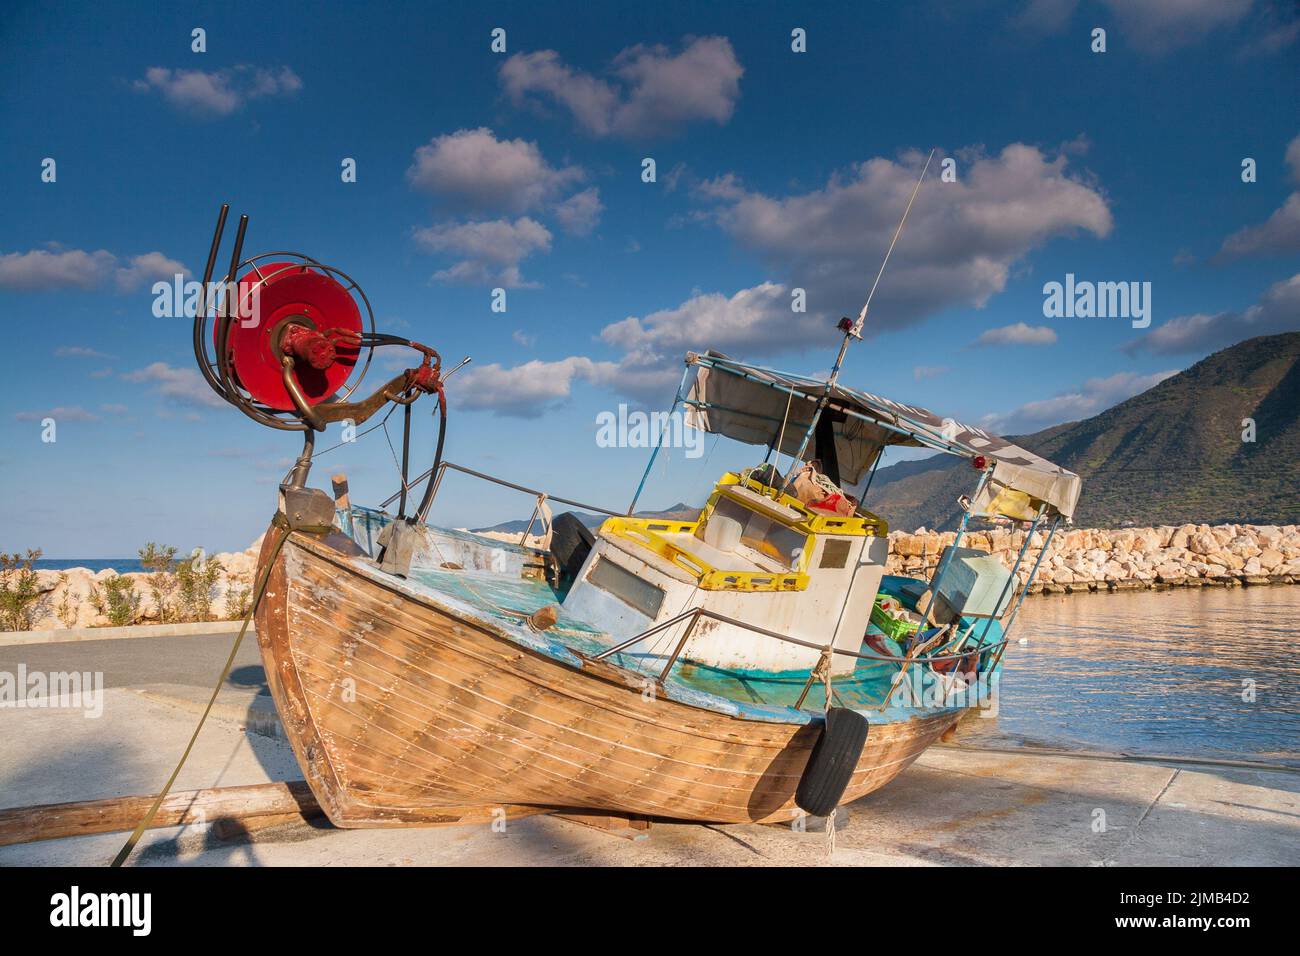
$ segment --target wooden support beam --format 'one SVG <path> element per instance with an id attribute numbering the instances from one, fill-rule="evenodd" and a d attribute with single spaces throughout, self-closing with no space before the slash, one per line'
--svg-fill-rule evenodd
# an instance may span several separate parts
<path id="1" fill-rule="evenodd" d="M 311 818 L 324 814 L 304 780 L 171 793 L 163 802 L 150 828 L 202 823 L 212 824 L 222 820 L 270 817 L 281 823 L 293 818 Z M 0 846 L 100 833 L 133 830 L 153 803 L 155 796 L 128 796 L 98 800 L 0 809 Z"/>
<path id="2" fill-rule="evenodd" d="M 644 840 L 649 838 L 651 826 L 651 818 L 642 816 L 629 816 L 601 812 L 579 813 L 557 812 L 551 815 L 557 818 L 602 832 L 608 835 L 630 840 Z"/>

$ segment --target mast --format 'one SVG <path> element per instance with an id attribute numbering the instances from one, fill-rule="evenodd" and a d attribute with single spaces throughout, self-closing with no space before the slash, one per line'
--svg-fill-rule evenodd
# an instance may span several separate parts
<path id="1" fill-rule="evenodd" d="M 828 378 L 822 395 L 819 399 L 792 464 L 796 464 L 803 459 L 820 417 L 828 403 L 838 379 L 849 345 L 853 340 L 862 338 L 861 333 L 872 299 L 927 172 L 935 151 L 933 148 L 929 154 L 888 247 L 877 275 L 856 321 L 852 322 L 846 317 L 840 320 L 839 327 L 844 333 L 837 357 Z M 786 489 L 794 482 L 794 470 L 786 480 Z M 778 447 L 782 436 L 778 436 Z"/>

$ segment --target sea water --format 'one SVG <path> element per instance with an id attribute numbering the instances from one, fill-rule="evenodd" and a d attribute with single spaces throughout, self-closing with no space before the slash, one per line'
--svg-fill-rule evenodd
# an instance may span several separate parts
<path id="1" fill-rule="evenodd" d="M 972 714 L 961 726 L 960 740 L 975 745 L 1020 744 L 1138 754 L 1264 761 L 1300 766 L 1300 670 L 1296 667 L 1300 632 L 1300 586 L 1280 585 L 1243 588 L 1203 588 L 1029 597 L 1023 605 L 1006 654 L 996 718 Z"/>

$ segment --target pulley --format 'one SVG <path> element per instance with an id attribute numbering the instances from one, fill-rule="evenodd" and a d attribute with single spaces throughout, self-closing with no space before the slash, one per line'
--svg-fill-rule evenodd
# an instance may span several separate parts
<path id="1" fill-rule="evenodd" d="M 238 304 L 226 335 L 229 359 L 236 382 L 252 399 L 275 411 L 291 411 L 297 408 L 294 389 L 308 406 L 322 403 L 341 390 L 357 364 L 363 327 L 359 307 L 346 287 L 332 275 L 308 263 L 276 261 L 249 269 L 238 282 Z"/>
<path id="2" fill-rule="evenodd" d="M 438 395 L 439 441 L 436 458 L 440 458 L 446 415 L 440 356 L 435 350 L 403 337 L 376 332 L 370 303 L 356 282 L 342 271 L 301 253 L 279 252 L 241 258 L 248 217 L 241 217 L 226 277 L 215 287 L 212 278 L 229 208 L 223 204 L 214 231 L 194 324 L 194 349 L 201 373 L 217 394 L 257 422 L 277 429 L 304 431 L 304 449 L 283 489 L 302 492 L 314 448 L 313 433 L 334 422 L 362 423 L 388 404 L 408 406 L 425 393 Z M 380 346 L 408 347 L 420 355 L 419 364 L 407 369 L 363 399 L 352 400 L 371 362 L 374 349 Z M 431 482 L 420 512 L 427 510 Z"/>

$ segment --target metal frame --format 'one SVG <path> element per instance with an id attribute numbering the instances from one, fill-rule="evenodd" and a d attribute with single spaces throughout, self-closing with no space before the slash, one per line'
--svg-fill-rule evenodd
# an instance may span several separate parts
<path id="1" fill-rule="evenodd" d="M 548 501 L 553 501 L 590 511 L 601 513 L 613 517 L 625 517 L 624 512 L 609 509 L 550 494 L 541 490 L 525 486 L 503 479 L 445 460 L 439 465 L 433 488 L 433 495 L 430 500 L 430 504 L 440 488 L 445 472 L 449 469 L 483 480 L 535 496 L 544 495 Z M 399 490 L 380 503 L 379 508 L 383 509 L 399 498 L 401 494 Z M 411 481 L 409 485 L 415 485 L 429 477 L 434 469 L 430 468 Z"/>
<path id="2" fill-rule="evenodd" d="M 651 451 L 648 462 L 625 514 L 631 516 L 642 493 L 652 470 L 663 442 L 663 437 L 670 427 L 671 416 L 679 404 L 683 402 L 683 392 L 692 367 L 688 365 L 685 369 L 664 423 L 659 440 Z"/>
<path id="3" fill-rule="evenodd" d="M 689 618 L 689 622 L 654 681 L 662 687 L 680 657 L 693 632 L 696 623 L 702 617 L 748 630 L 766 637 L 822 652 L 824 658 L 829 654 L 838 654 L 862 660 L 900 664 L 900 676 L 913 664 L 920 660 L 927 662 L 962 659 L 970 656 L 971 651 L 920 657 L 924 646 L 904 659 L 886 655 L 866 653 L 817 644 L 767 629 L 696 606 L 660 623 L 593 656 L 592 660 L 603 661 Z M 818 667 L 814 667 L 795 707 L 799 710 L 817 674 Z M 979 648 L 980 654 L 1002 649 L 1004 642 Z M 896 677 L 880 706 L 885 707 L 899 681 Z M 830 699 L 831 679 L 828 672 L 826 678 L 828 704 Z"/>

